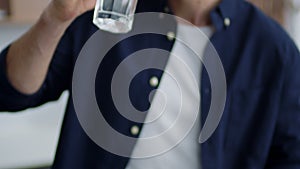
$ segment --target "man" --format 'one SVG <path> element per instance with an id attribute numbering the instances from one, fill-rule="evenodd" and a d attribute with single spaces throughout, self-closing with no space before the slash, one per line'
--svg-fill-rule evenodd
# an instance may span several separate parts
<path id="1" fill-rule="evenodd" d="M 173 0 L 168 2 L 163 0 L 140 0 L 136 12 L 172 12 L 199 27 L 208 26 L 212 27 L 211 42 L 219 53 L 226 73 L 228 96 L 223 116 L 218 128 L 208 141 L 200 145 L 201 155 L 197 156 L 198 161 L 185 159 L 189 153 L 181 149 L 172 152 L 168 159 L 163 162 L 158 158 L 151 158 L 138 161 L 112 154 L 97 146 L 84 132 L 79 123 L 75 113 L 72 99 L 69 100 L 53 167 L 58 169 L 85 168 L 162 168 L 178 167 L 181 163 L 189 168 L 218 169 L 216 168 L 233 169 L 247 168 L 260 169 L 264 168 L 289 169 L 300 168 L 300 77 L 296 75 L 300 70 L 300 55 L 294 44 L 279 26 L 245 1 L 238 0 Z M 0 60 L 1 67 L 0 84 L 0 110 L 18 111 L 30 107 L 34 107 L 49 101 L 57 99 L 64 90 L 70 90 L 73 68 L 77 57 L 84 44 L 97 29 L 91 22 L 92 18 L 92 12 L 83 13 L 91 9 L 96 1 L 90 0 L 52 0 L 38 22 L 23 36 L 2 52 Z M 135 50 L 135 48 L 158 47 L 171 51 L 175 42 L 172 38 L 153 37 L 147 39 L 148 44 L 141 43 L 134 40 L 127 45 L 119 47 L 114 54 L 122 56 L 120 51 Z M 132 137 L 138 137 L 142 124 L 134 123 L 118 116 L 116 112 L 112 111 L 113 116 L 107 118 L 119 132 Z M 201 71 L 201 124 L 204 123 L 210 104 L 210 85 L 207 72 Z M 144 100 L 145 91 L 154 90 L 148 84 L 140 83 L 132 93 L 132 100 L 141 100 L 140 105 L 142 109 L 147 108 L 148 102 Z M 144 79 L 149 79 L 154 75 L 161 79 L 162 72 L 148 72 L 139 77 L 140 82 Z M 107 98 L 104 84 L 96 92 L 99 99 Z M 197 150 L 191 149 L 191 154 L 197 154 Z M 110 65 L 106 65 L 104 69 L 109 71 Z M 103 105 L 109 105 L 111 101 L 107 101 Z M 118 58 L 112 65 L 119 63 Z M 82 14 L 77 20 L 73 19 Z"/>

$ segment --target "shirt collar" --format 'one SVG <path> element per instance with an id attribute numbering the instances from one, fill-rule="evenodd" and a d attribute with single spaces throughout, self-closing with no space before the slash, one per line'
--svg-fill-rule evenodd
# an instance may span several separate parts
<path id="1" fill-rule="evenodd" d="M 212 10 L 210 14 L 213 24 L 218 31 L 230 27 L 236 16 L 237 10 L 237 6 L 240 0 L 222 0 L 220 4 L 214 9 Z"/>
<path id="2" fill-rule="evenodd" d="M 237 5 L 241 0 L 222 0 L 219 5 L 212 10 L 210 14 L 212 22 L 217 31 L 228 28 L 232 23 L 232 20 L 233 22 L 237 12 Z M 168 0 L 162 0 L 159 6 L 162 7 L 163 5 L 163 7 L 162 11 L 166 13 L 173 14 L 169 7 L 168 6 Z"/>
<path id="3" fill-rule="evenodd" d="M 221 30 L 226 29 L 231 26 L 237 13 L 237 6 L 239 2 L 244 0 L 222 0 L 220 4 L 212 10 L 210 14 L 212 21 L 213 24 L 217 31 Z M 162 12 L 172 14 L 172 12 L 168 6 L 168 0 L 139 0 L 138 3 L 137 9 L 137 13 L 142 12 Z"/>

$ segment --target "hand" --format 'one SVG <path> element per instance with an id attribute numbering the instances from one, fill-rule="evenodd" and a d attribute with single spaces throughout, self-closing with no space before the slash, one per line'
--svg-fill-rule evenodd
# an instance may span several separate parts
<path id="1" fill-rule="evenodd" d="M 45 12 L 46 12 L 51 19 L 54 19 L 63 22 L 70 21 L 72 20 L 83 13 L 94 8 L 96 1 L 97 0 L 52 0 L 49 5 Z"/>

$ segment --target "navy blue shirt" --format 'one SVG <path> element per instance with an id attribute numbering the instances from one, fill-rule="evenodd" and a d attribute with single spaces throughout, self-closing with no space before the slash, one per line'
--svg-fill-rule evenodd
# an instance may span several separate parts
<path id="1" fill-rule="evenodd" d="M 224 0 L 211 13 L 211 18 L 216 31 L 210 40 L 219 54 L 225 70 L 227 82 L 227 96 L 226 105 L 222 119 L 217 129 L 209 140 L 201 145 L 201 161 L 203 169 L 215 169 L 219 168 L 226 169 L 260 169 L 264 168 L 281 169 L 300 169 L 300 75 L 300 56 L 296 46 L 280 26 L 247 2 L 239 0 Z M 0 110 L 13 112 L 40 105 L 46 102 L 57 100 L 63 91 L 67 90 L 71 91 L 73 70 L 76 59 L 85 42 L 98 30 L 92 23 L 92 11 L 84 14 L 74 21 L 65 33 L 58 46 L 52 61 L 45 81 L 39 91 L 31 95 L 24 95 L 13 88 L 6 77 L 6 55 L 8 48 L 1 53 L 0 62 Z M 72 169 L 95 168 L 103 169 L 120 168 L 125 168 L 129 159 L 112 154 L 97 146 L 85 133 L 80 125 L 75 113 L 71 95 L 67 106 L 53 168 L 58 169 Z M 155 47 L 171 51 L 174 41 L 169 41 L 167 37 L 155 35 L 147 36 L 141 35 L 130 39 L 119 45 L 109 54 L 117 58 L 108 61 L 104 67 L 108 81 L 112 72 L 110 68 L 118 65 L 124 57 L 133 52 L 141 49 Z M 112 114 L 106 115 L 106 119 L 120 132 L 129 136 L 134 137 L 130 132 L 130 128 L 134 125 L 143 126 L 121 117 L 113 107 L 110 99 L 106 99 L 110 91 L 106 82 L 95 81 L 100 87 L 95 90 L 98 101 L 102 99 Z M 154 76 L 161 77 L 162 71 L 148 70 L 138 76 L 131 92 L 131 100 L 138 109 L 149 109 L 148 94 L 153 88 L 147 83 L 150 77 Z M 204 125 L 210 104 L 211 91 L 209 79 L 207 73 L 204 68 L 201 78 L 201 121 Z M 167 3 L 163 1 L 143 0 L 138 3 L 137 12 L 163 12 Z M 225 18 L 229 18 L 231 22 L 229 26 L 224 23 Z M 171 31 L 176 31 L 176 27 L 170 27 Z"/>

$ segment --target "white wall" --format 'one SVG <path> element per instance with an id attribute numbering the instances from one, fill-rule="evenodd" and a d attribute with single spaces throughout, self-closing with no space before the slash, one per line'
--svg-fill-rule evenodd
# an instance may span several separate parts
<path id="1" fill-rule="evenodd" d="M 300 48 L 300 0 L 289 0 L 287 1 L 286 2 L 286 11 L 285 15 L 286 21 L 286 28 L 290 34 L 294 39 L 299 48 Z"/>
<path id="2" fill-rule="evenodd" d="M 63 115 L 67 98 L 68 98 L 68 93 L 64 93 L 58 102 L 49 103 L 38 108 L 28 110 L 18 113 L 6 113 L 4 112 L 0 113 L 0 169 L 42 166 L 51 165 L 53 161 L 58 139 Z M 24 32 L 29 29 L 30 25 L 7 25 L 0 24 L 0 51 L 8 44 L 19 36 Z"/>

